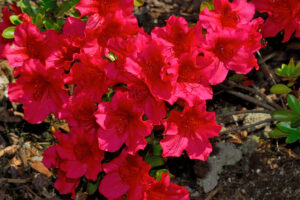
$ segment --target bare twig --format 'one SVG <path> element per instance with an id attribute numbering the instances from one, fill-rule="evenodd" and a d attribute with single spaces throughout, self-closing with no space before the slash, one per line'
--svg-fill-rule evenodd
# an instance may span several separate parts
<path id="1" fill-rule="evenodd" d="M 239 114 L 254 113 L 262 113 L 271 114 L 272 112 L 268 110 L 245 110 L 241 111 L 236 111 L 228 112 L 217 114 L 216 115 L 217 119 L 219 117 L 229 116 Z"/>
<path id="2" fill-rule="evenodd" d="M 221 184 L 220 186 L 219 186 L 215 189 L 209 193 L 205 199 L 205 200 L 209 200 L 213 198 L 222 188 Z"/>
<path id="3" fill-rule="evenodd" d="M 244 130 L 250 128 L 251 128 L 264 123 L 272 122 L 274 120 L 271 118 L 264 120 L 245 126 L 243 126 L 227 130 L 220 132 L 220 135 L 223 135 L 231 132 Z"/>
<path id="4" fill-rule="evenodd" d="M 229 84 L 235 87 L 246 90 L 259 96 L 269 104 L 271 105 L 278 110 L 284 109 L 282 107 L 270 99 L 264 94 L 253 88 L 248 87 L 238 84 L 233 81 L 227 80 L 229 81 L 225 81 Z"/>
<path id="5" fill-rule="evenodd" d="M 270 66 L 265 63 L 263 58 L 259 51 L 256 52 L 257 54 L 261 60 L 260 63 L 261 61 L 260 65 L 262 66 L 260 66 L 263 72 L 267 78 L 267 80 L 273 81 L 272 82 L 273 85 L 277 84 L 278 80 L 279 81 L 274 72 L 271 68 Z"/>
<path id="6" fill-rule="evenodd" d="M 249 102 L 253 103 L 266 109 L 271 111 L 275 111 L 276 109 L 269 105 L 265 103 L 260 101 L 255 98 L 245 94 L 231 90 L 224 90 L 228 93 L 243 99 Z"/>
<path id="7" fill-rule="evenodd" d="M 12 183 L 16 184 L 20 184 L 27 183 L 31 181 L 31 178 L 21 179 L 6 178 L 0 178 L 0 183 L 3 182 Z"/>

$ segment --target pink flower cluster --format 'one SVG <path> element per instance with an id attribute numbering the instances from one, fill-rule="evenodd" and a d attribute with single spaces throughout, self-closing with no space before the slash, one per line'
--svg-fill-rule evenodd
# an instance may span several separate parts
<path id="1" fill-rule="evenodd" d="M 138 25 L 135 17 L 132 13 L 133 0 L 82 0 L 76 7 L 82 16 L 89 16 L 86 23 L 74 17 L 68 17 L 61 33 L 50 29 L 41 33 L 35 24 L 25 21 L 16 27 L 14 40 L 6 44 L 2 54 L 15 69 L 16 82 L 9 84 L 9 99 L 23 104 L 25 119 L 31 123 L 41 123 L 50 113 L 54 113 L 58 118 L 66 120 L 70 127 L 70 134 L 64 134 L 59 131 L 54 134 L 59 143 L 45 150 L 44 162 L 47 167 L 57 169 L 57 180 L 54 186 L 62 193 L 73 193 L 73 198 L 81 177 L 95 181 L 102 170 L 106 174 L 100 183 L 99 190 L 107 199 L 120 199 L 125 194 L 128 200 L 153 199 L 188 199 L 189 193 L 184 187 L 171 183 L 168 174 L 163 174 L 160 182 L 149 176 L 150 165 L 143 161 L 136 151 L 145 149 L 147 142 L 145 138 L 158 127 L 164 126 L 163 138 L 160 142 L 163 152 L 162 157 L 179 157 L 185 150 L 191 159 L 206 160 L 213 149 L 208 139 L 218 135 L 221 128 L 216 122 L 214 113 L 206 111 L 206 100 L 212 99 L 213 94 L 211 86 L 223 82 L 229 70 L 244 74 L 258 67 L 254 53 L 262 47 L 260 41 L 262 37 L 260 31 L 264 21 L 260 18 L 252 20 L 255 10 L 255 5 L 244 0 L 234 0 L 232 4 L 227 0 L 215 0 L 213 12 L 206 9 L 200 13 L 198 23 L 190 28 L 185 18 L 172 16 L 166 22 L 166 27 L 156 27 L 149 36 Z M 122 149 L 121 155 L 107 163 L 103 163 L 104 152 L 115 152 Z M 175 103 L 182 105 L 183 110 L 170 109 Z M 111 101 L 103 101 L 111 96 Z"/>

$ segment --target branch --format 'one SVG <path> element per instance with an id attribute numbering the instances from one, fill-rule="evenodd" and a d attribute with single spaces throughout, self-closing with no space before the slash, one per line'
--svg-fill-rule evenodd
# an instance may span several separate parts
<path id="1" fill-rule="evenodd" d="M 242 111 L 236 111 L 228 112 L 217 114 L 216 115 L 217 119 L 218 117 L 222 117 L 229 116 L 238 114 L 253 113 L 263 113 L 270 114 L 273 112 L 266 110 L 244 110 Z"/>
<path id="2" fill-rule="evenodd" d="M 250 128 L 251 128 L 264 123 L 272 122 L 273 120 L 274 119 L 271 118 L 258 122 L 245 126 L 243 126 L 235 128 L 228 130 L 227 130 L 220 132 L 220 135 L 223 135 L 231 132 L 244 130 Z"/>
<path id="3" fill-rule="evenodd" d="M 269 105 L 265 103 L 260 101 L 255 98 L 245 94 L 231 90 L 224 90 L 228 93 L 243 99 L 249 102 L 253 103 L 262 107 L 266 109 L 271 111 L 275 111 L 276 109 Z"/>

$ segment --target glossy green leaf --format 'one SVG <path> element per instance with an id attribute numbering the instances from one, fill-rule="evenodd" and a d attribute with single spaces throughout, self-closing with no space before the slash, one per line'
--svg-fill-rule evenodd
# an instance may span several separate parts
<path id="1" fill-rule="evenodd" d="M 278 138 L 287 137 L 289 134 L 280 130 L 281 129 L 276 128 L 272 130 L 270 134 L 269 132 L 269 136 L 272 138 Z"/>
<path id="2" fill-rule="evenodd" d="M 295 112 L 300 115 L 300 99 L 299 99 L 292 95 L 288 95 L 287 99 L 288 103 L 288 105 L 290 108 L 291 109 Z"/>
<path id="3" fill-rule="evenodd" d="M 292 134 L 292 133 L 296 133 L 298 132 L 296 128 L 292 128 L 289 122 L 281 122 L 276 125 L 281 131 L 286 132 Z"/>
<path id="4" fill-rule="evenodd" d="M 134 0 L 134 5 L 139 7 L 144 5 L 144 0 Z"/>
<path id="5" fill-rule="evenodd" d="M 7 39 L 11 39 L 15 37 L 14 36 L 15 26 L 13 26 L 6 28 L 2 33 L 2 37 Z"/>
<path id="6" fill-rule="evenodd" d="M 299 128 L 300 126 L 300 116 L 298 116 L 298 117 L 291 120 L 291 127 L 294 128 Z"/>
<path id="7" fill-rule="evenodd" d="M 290 121 L 295 118 L 299 116 L 297 113 L 286 110 L 277 110 L 279 111 L 274 111 L 272 114 L 273 119 L 277 121 Z"/>
<path id="8" fill-rule="evenodd" d="M 283 84 L 275 84 L 277 85 L 273 85 L 270 90 L 272 93 L 277 94 L 287 94 L 291 92 L 292 90 L 290 88 Z"/>
<path id="9" fill-rule="evenodd" d="M 18 17 L 17 15 L 11 15 L 9 18 L 12 24 L 17 25 L 21 24 L 22 22 Z"/>
<path id="10" fill-rule="evenodd" d="M 295 66 L 293 58 L 291 58 L 289 63 L 288 65 L 284 64 L 282 64 L 281 68 L 276 68 L 275 71 L 276 74 L 282 77 L 284 77 L 290 80 L 291 81 L 295 81 L 300 75 L 300 65 L 298 62 L 296 66 Z"/>
<path id="11" fill-rule="evenodd" d="M 156 167 L 164 165 L 164 161 L 162 157 L 158 156 L 147 156 L 145 159 L 145 161 L 153 167 L 153 168 Z"/>
<path id="12" fill-rule="evenodd" d="M 300 140 L 300 133 L 299 132 L 297 133 L 293 133 L 289 135 L 286 139 L 286 143 L 293 143 L 297 141 L 298 140 Z"/>

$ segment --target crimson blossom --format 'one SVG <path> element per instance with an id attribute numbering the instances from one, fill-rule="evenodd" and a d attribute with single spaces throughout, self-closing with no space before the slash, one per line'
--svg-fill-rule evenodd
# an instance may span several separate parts
<path id="1" fill-rule="evenodd" d="M 174 183 L 170 183 L 170 177 L 168 173 L 163 173 L 161 176 L 161 180 L 159 181 L 153 181 L 148 187 L 147 191 L 145 192 L 143 200 L 188 200 L 189 198 L 189 193 L 187 189 L 183 186 L 180 186 Z"/>
<path id="2" fill-rule="evenodd" d="M 55 188 L 63 194 L 71 193 L 73 194 L 72 198 L 76 197 L 75 196 L 75 190 L 80 182 L 80 178 L 84 176 L 88 179 L 96 181 L 98 174 L 102 171 L 102 167 L 101 162 L 104 157 L 104 151 L 99 150 L 95 134 L 90 133 L 86 133 L 83 129 L 78 128 L 76 129 L 71 129 L 71 134 L 64 134 L 59 131 L 55 132 L 54 135 L 58 140 L 58 144 L 51 147 L 46 150 L 43 155 L 43 162 L 47 168 L 54 168 L 58 170 L 57 172 L 58 178 L 55 183 Z"/>
<path id="3" fill-rule="evenodd" d="M 24 118 L 29 122 L 35 124 L 41 123 L 50 113 L 58 114 L 59 110 L 60 110 L 63 103 L 67 101 L 68 97 L 67 91 L 64 87 L 64 71 L 61 69 L 50 68 L 43 65 L 37 60 L 30 59 L 30 60 L 26 62 L 24 66 L 15 69 L 15 75 L 21 75 L 17 79 L 15 83 L 11 83 L 8 88 L 9 97 L 11 101 L 19 102 L 23 104 L 24 114 L 25 114 Z"/>
<path id="4" fill-rule="evenodd" d="M 99 103 L 98 108 L 95 114 L 97 122 L 100 126 L 98 132 L 98 136 L 99 148 L 106 151 L 112 152 L 116 151 L 125 143 L 128 148 L 128 153 L 133 154 L 140 149 L 144 149 L 147 144 L 145 137 L 151 134 L 151 131 L 153 127 L 151 122 L 148 120 L 143 122 L 142 117 L 144 112 L 139 109 L 135 106 L 135 101 L 129 97 L 129 93 L 122 91 L 117 91 L 113 97 L 111 102 Z"/>
<path id="5" fill-rule="evenodd" d="M 214 10 L 209 11 L 207 7 L 199 14 L 199 22 L 202 24 L 203 28 L 216 30 L 217 29 L 237 29 L 240 25 L 247 24 L 251 21 L 253 17 L 255 12 L 255 8 L 252 2 L 247 2 L 247 0 L 235 0 L 231 3 L 227 0 L 214 0 Z"/>
<path id="6" fill-rule="evenodd" d="M 14 37 L 14 42 L 10 45 L 6 45 L 3 54 L 8 61 L 11 67 L 18 67 L 24 65 L 25 62 L 31 59 L 35 59 L 41 61 L 39 62 L 44 63 L 46 58 L 48 55 L 47 42 L 46 37 L 47 33 L 52 32 L 51 30 L 41 33 L 37 26 L 28 22 L 24 22 L 15 28 Z"/>
<path id="7" fill-rule="evenodd" d="M 101 194 L 103 194 L 106 198 L 110 199 L 114 199 L 119 198 L 126 194 L 128 200 L 139 200 L 143 199 L 144 192 L 146 191 L 147 187 L 150 183 L 154 181 L 154 178 L 149 176 L 149 171 L 152 167 L 147 162 L 143 161 L 141 157 L 137 154 L 133 155 L 128 154 L 126 150 L 124 149 L 119 156 L 110 162 L 103 164 L 103 169 L 106 174 L 102 180 L 99 186 L 99 190 Z"/>
<path id="8" fill-rule="evenodd" d="M 274 37 L 278 33 L 283 30 L 285 31 L 283 41 L 281 42 L 287 42 L 295 31 L 296 31 L 295 37 L 300 37 L 300 0 L 263 0 L 265 1 L 257 0 L 251 0 L 255 5 L 256 10 L 260 12 L 268 12 L 268 17 L 264 24 L 262 28 L 262 33 L 264 37 Z"/>
<path id="9" fill-rule="evenodd" d="M 100 0 L 102 1 L 96 0 L 81 0 L 79 4 L 77 4 L 75 8 L 80 11 L 81 15 L 81 17 L 84 16 L 95 14 L 99 14 L 100 16 L 104 16 L 110 13 L 112 13 L 116 10 L 121 9 L 129 13 L 132 11 L 133 3 L 133 1 L 131 0 Z"/>
<path id="10" fill-rule="evenodd" d="M 64 172 L 67 178 L 73 179 L 77 179 L 84 176 L 88 179 L 95 181 L 98 175 L 102 170 L 101 162 L 104 157 L 104 152 L 98 149 L 98 145 L 95 134 L 90 133 L 86 133 L 83 129 L 78 128 L 76 129 L 71 129 L 70 134 L 64 134 L 59 131 L 54 133 L 59 143 L 55 145 L 46 150 L 44 156 L 45 157 L 43 161 L 45 165 L 50 168 L 58 168 Z"/>
<path id="11" fill-rule="evenodd" d="M 163 151 L 163 157 L 173 156 L 174 157 L 180 157 L 184 149 L 188 154 L 190 159 L 197 159 L 205 161 L 211 152 L 212 151 L 212 147 L 208 139 L 212 137 L 218 136 L 221 129 L 221 126 L 216 123 L 215 113 L 205 112 L 206 108 L 204 100 L 197 105 L 193 106 L 194 107 L 185 106 L 183 112 L 172 110 L 169 117 L 163 123 L 165 130 L 163 134 L 166 135 L 165 138 L 160 141 Z"/>

